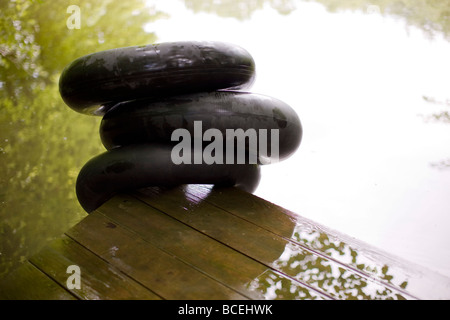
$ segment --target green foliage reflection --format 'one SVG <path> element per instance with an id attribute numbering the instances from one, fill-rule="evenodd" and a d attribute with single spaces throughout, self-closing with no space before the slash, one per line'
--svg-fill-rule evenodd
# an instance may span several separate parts
<path id="1" fill-rule="evenodd" d="M 60 98 L 58 88 L 59 75 L 65 65 L 77 57 L 93 52 L 118 47 L 153 43 L 156 39 L 155 34 L 144 33 L 143 26 L 160 15 L 145 8 L 145 1 L 70 1 L 81 8 L 81 28 L 69 30 L 66 25 L 68 1 L 46 1 L 17 0 L 0 2 L 0 168 L 0 236 L 0 277 L 6 273 L 52 238 L 59 235 L 83 217 L 85 213 L 78 204 L 74 190 L 74 184 L 80 168 L 91 157 L 103 151 L 98 134 L 99 119 L 78 114 L 67 107 Z"/>
<path id="2" fill-rule="evenodd" d="M 78 114 L 69 109 L 60 99 L 57 84 L 59 75 L 65 65 L 77 57 L 93 52 L 118 47 L 156 42 L 156 35 L 143 32 L 143 25 L 163 15 L 145 7 L 145 0 L 115 1 L 74 0 L 70 1 L 19 0 L 11 1 L 1 0 L 0 6 L 0 278 L 51 238 L 57 236 L 85 215 L 75 198 L 74 185 L 77 174 L 86 161 L 103 150 L 98 137 L 99 119 Z M 358 10 L 366 12 L 369 5 L 378 5 L 381 14 L 398 16 L 431 34 L 441 33 L 448 38 L 450 33 L 450 0 L 354 0 L 350 1 L 324 0 L 314 0 L 325 5 L 330 11 L 347 10 Z M 241 20 L 250 18 L 251 14 L 267 5 L 276 9 L 279 13 L 288 14 L 295 8 L 296 0 L 221 0 L 185 0 L 186 6 L 196 12 L 203 11 L 226 17 L 234 17 Z M 321 281 L 319 275 L 306 275 L 307 270 L 316 270 L 318 274 L 329 271 L 323 260 L 307 261 L 301 251 L 295 251 L 295 261 L 302 261 L 308 268 L 297 265 L 298 273 Z M 81 29 L 69 30 L 66 26 L 68 4 L 80 6 L 81 12 Z M 292 297 L 304 296 L 303 286 L 279 293 Z M 339 278 L 332 280 L 323 279 L 323 284 L 339 287 Z M 279 283 L 275 273 L 263 280 L 271 284 Z M 280 269 L 295 262 L 279 260 Z M 448 120 L 448 111 L 441 115 Z"/>
<path id="3" fill-rule="evenodd" d="M 388 16 L 399 17 L 405 20 L 408 24 L 419 28 L 431 36 L 440 33 L 446 37 L 450 37 L 450 0 L 304 0 L 323 4 L 330 12 L 337 12 L 345 10 L 359 11 L 364 13 L 373 14 L 380 14 Z M 232 17 L 241 20 L 249 19 L 254 12 L 263 8 L 267 5 L 273 8 L 281 14 L 288 14 L 294 10 L 298 1 L 292 0 L 214 0 L 184 0 L 186 6 L 196 12 L 204 12 L 213 13 L 223 17 Z"/>
<path id="4" fill-rule="evenodd" d="M 356 10 L 368 13 L 378 13 L 385 15 L 403 18 L 408 24 L 419 28 L 431 36 L 438 34 L 443 34 L 446 38 L 450 37 L 450 0 L 350 0 L 312 0 L 321 3 L 326 6 L 328 10 L 333 12 L 343 10 Z"/>
<path id="5" fill-rule="evenodd" d="M 265 4 L 269 5 L 281 14 L 289 14 L 295 7 L 294 1 L 290 0 L 254 0 L 250 1 L 246 0 L 203 0 L 184 0 L 186 7 L 193 10 L 195 12 L 206 12 L 215 14 L 222 17 L 232 17 L 241 20 L 249 19 L 254 11 L 264 8 Z"/>
<path id="6" fill-rule="evenodd" d="M 271 266 L 274 270 L 269 269 L 250 283 L 249 288 L 259 292 L 267 299 L 311 300 L 324 299 L 355 300 L 397 300 L 414 299 L 414 297 L 404 291 L 408 286 L 408 274 L 403 270 L 396 267 L 395 262 L 388 263 L 380 256 L 366 248 L 345 242 L 343 238 L 321 230 L 315 226 L 299 219 L 293 234 L 283 253 Z"/>

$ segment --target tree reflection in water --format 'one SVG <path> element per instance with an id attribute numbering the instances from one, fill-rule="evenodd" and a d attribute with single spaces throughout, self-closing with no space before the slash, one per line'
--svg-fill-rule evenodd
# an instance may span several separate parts
<path id="1" fill-rule="evenodd" d="M 44 244 L 67 229 L 84 216 L 75 198 L 74 183 L 79 170 L 86 161 L 103 150 L 100 140 L 90 138 L 98 135 L 99 119 L 86 117 L 68 110 L 58 95 L 58 77 L 64 66 L 81 55 L 110 48 L 151 43 L 157 41 L 156 35 L 143 32 L 144 25 L 165 15 L 153 10 L 145 10 L 145 1 L 79 1 L 82 13 L 81 30 L 68 30 L 66 24 L 68 2 L 63 0 L 47 1 L 18 0 L 0 2 L 0 180 L 0 278 Z M 401 288 L 408 286 L 406 280 L 395 278 L 389 268 L 362 261 L 352 249 L 344 243 L 336 242 L 317 230 L 303 230 L 294 232 L 294 237 L 282 256 L 273 264 L 279 271 L 269 271 L 255 280 L 251 286 L 263 285 L 267 297 L 317 298 L 326 297 L 401 297 L 388 288 L 368 280 L 372 276 L 381 277 L 386 284 L 394 283 Z M 410 24 L 420 27 L 430 34 L 441 33 L 449 37 L 449 1 L 413 0 L 378 1 L 381 14 L 401 16 Z M 197 1 L 185 0 L 186 6 L 196 11 L 206 11 L 221 16 L 247 20 L 254 11 L 269 5 L 282 14 L 289 14 L 295 7 L 296 1 L 290 0 L 211 0 Z M 316 0 L 332 10 L 345 9 L 365 10 L 371 1 L 346 1 Z M 331 260 L 346 257 L 351 268 L 345 268 Z M 304 283 L 292 286 L 283 273 Z M 322 256 L 313 257 L 307 253 L 309 249 L 322 251 Z M 318 287 L 317 292 L 305 289 L 305 285 Z"/>
<path id="2" fill-rule="evenodd" d="M 302 287 L 292 288 L 287 281 L 283 287 L 283 279 L 275 280 L 274 274 L 269 274 L 266 285 L 273 280 L 275 287 L 276 296 L 280 297 L 309 299 L 327 296 L 333 299 L 407 299 L 412 297 L 401 290 L 407 287 L 408 281 L 403 279 L 399 287 L 394 286 L 393 281 L 398 282 L 399 278 L 394 280 L 394 276 L 389 274 L 389 265 L 379 266 L 372 264 L 359 262 L 358 251 L 353 249 L 347 244 L 339 240 L 331 241 L 326 233 L 315 231 L 307 235 L 308 239 L 295 239 L 317 250 L 306 250 L 296 244 L 290 244 L 280 258 L 273 263 L 274 267 L 318 291 L 308 290 Z"/>
<path id="3" fill-rule="evenodd" d="M 438 275 L 434 278 L 424 269 L 393 257 L 345 236 L 323 228 L 314 223 L 299 217 L 292 236 L 280 257 L 274 261 L 266 272 L 258 276 L 249 284 L 249 288 L 259 292 L 267 299 L 340 299 L 351 300 L 356 299 L 375 300 L 435 299 L 445 297 L 448 293 L 449 279 Z"/>
<path id="4" fill-rule="evenodd" d="M 208 227 L 200 220 L 196 226 L 210 236 L 262 263 L 268 267 L 266 271 L 257 276 L 248 284 L 248 288 L 262 295 L 267 299 L 408 299 L 441 297 L 448 294 L 449 279 L 438 275 L 434 276 L 422 268 L 401 260 L 361 242 L 311 221 L 267 201 L 258 201 L 239 190 L 232 190 L 211 192 L 208 186 L 192 186 L 185 189 L 190 195 L 191 203 L 197 203 L 196 211 L 203 210 L 213 216 L 211 205 L 227 212 L 214 211 L 218 219 L 232 219 L 221 216 L 233 215 L 233 237 L 224 237 L 229 231 L 228 224 Z M 197 202 L 191 202 L 194 197 L 202 200 Z M 152 204 L 164 201 L 158 198 Z M 189 215 L 191 224 L 194 218 Z M 234 200 L 240 198 L 240 203 Z M 242 220 L 236 222 L 236 217 Z"/>
<path id="5" fill-rule="evenodd" d="M 448 9 L 450 6 L 450 0 L 437 1 L 433 0 L 385 0 L 381 1 L 361 0 L 304 0 L 306 1 L 319 3 L 323 5 L 331 12 L 338 12 L 346 10 L 358 11 L 369 14 L 379 14 L 404 19 L 408 25 L 417 27 L 421 29 L 431 37 L 442 33 L 446 38 L 450 37 L 450 12 Z M 250 1 L 244 0 L 184 0 L 185 6 L 196 12 L 205 12 L 217 14 L 219 16 L 236 18 L 240 20 L 249 19 L 254 12 L 261 9 L 266 5 L 271 7 L 281 14 L 288 14 L 296 9 L 296 4 L 300 1 L 292 0 L 254 0 Z"/>
<path id="6" fill-rule="evenodd" d="M 69 30 L 66 25 L 68 2 L 62 0 L 46 1 L 18 0 L 0 2 L 0 203 L 0 278 L 53 238 L 59 235 L 85 215 L 77 201 L 74 189 L 75 180 L 81 167 L 88 159 L 104 150 L 99 139 L 90 139 L 98 134 L 100 119 L 92 117 L 88 118 L 69 110 L 59 96 L 58 85 L 59 76 L 64 66 L 79 56 L 102 50 L 130 45 L 130 34 L 134 45 L 156 42 L 156 35 L 144 32 L 143 25 L 161 16 L 158 12 L 148 13 L 144 1 L 136 0 L 124 2 L 114 1 L 74 1 L 80 5 L 82 16 L 80 29 Z"/>

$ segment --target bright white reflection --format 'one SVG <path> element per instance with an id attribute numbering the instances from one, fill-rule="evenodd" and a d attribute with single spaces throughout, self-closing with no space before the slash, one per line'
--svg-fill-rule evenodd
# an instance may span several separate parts
<path id="1" fill-rule="evenodd" d="M 188 199 L 190 204 L 194 204 L 196 205 L 200 203 L 207 198 L 213 187 L 213 185 L 199 185 L 189 184 L 184 186 L 185 195 L 186 199 Z M 189 212 L 190 208 L 185 208 L 187 212 L 188 210 Z"/>
<path id="2" fill-rule="evenodd" d="M 329 13 L 322 5 L 309 1 L 295 3 L 296 9 L 287 15 L 281 15 L 269 7 L 254 12 L 250 19 L 244 21 L 203 13 L 194 14 L 179 1 L 156 1 L 156 9 L 169 13 L 170 17 L 150 23 L 146 29 L 156 32 L 159 42 L 185 40 L 214 40 L 231 42 L 243 46 L 252 54 L 256 62 L 257 78 L 251 91 L 275 97 L 291 105 L 298 113 L 304 127 L 304 137 L 299 150 L 291 159 L 263 167 L 261 184 L 256 194 L 312 220 L 360 239 L 392 253 L 450 276 L 449 221 L 450 201 L 450 166 L 441 166 L 441 170 L 432 165 L 450 160 L 450 124 L 424 121 L 427 117 L 449 107 L 444 104 L 431 103 L 424 96 L 440 101 L 450 100 L 448 88 L 450 83 L 450 43 L 440 38 L 430 40 L 418 29 L 406 26 L 403 21 L 381 16 L 375 12 L 371 14 L 352 12 Z"/>

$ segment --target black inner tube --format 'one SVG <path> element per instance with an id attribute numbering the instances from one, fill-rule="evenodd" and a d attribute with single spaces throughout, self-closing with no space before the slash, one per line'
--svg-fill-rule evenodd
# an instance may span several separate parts
<path id="1" fill-rule="evenodd" d="M 75 111 L 91 115 L 103 116 L 100 128 L 100 136 L 107 151 L 89 160 L 80 171 L 76 184 L 76 193 L 81 206 L 89 213 L 95 210 L 116 193 L 152 186 L 170 187 L 182 184 L 213 184 L 217 186 L 235 186 L 252 193 L 260 182 L 260 165 L 286 159 L 298 148 L 302 137 L 302 128 L 300 120 L 294 110 L 282 101 L 266 96 L 236 90 L 250 87 L 254 80 L 254 61 L 248 52 L 235 45 L 218 42 L 173 42 L 137 47 L 121 48 L 99 52 L 77 59 L 65 68 L 60 79 L 60 93 L 66 104 Z M 199 162 L 208 149 L 215 156 L 223 154 L 217 151 L 231 142 L 227 135 L 230 129 L 245 136 L 249 132 L 265 133 L 268 147 L 276 144 L 278 153 L 269 151 L 261 157 L 261 144 L 254 145 L 250 137 L 242 144 L 231 147 L 232 156 L 225 161 Z M 190 145 L 180 148 L 181 141 L 172 138 L 175 131 L 197 137 L 198 123 L 207 132 L 214 133 L 211 144 L 200 148 Z M 245 160 L 240 162 L 240 150 L 244 150 Z M 184 161 L 174 157 L 181 154 L 186 159 L 195 159 Z M 250 161 L 255 153 L 258 161 Z M 213 143 L 218 149 L 210 148 Z"/>
<path id="2" fill-rule="evenodd" d="M 113 49 L 95 53 L 76 59 L 63 70 L 59 83 L 60 93 L 66 104 L 78 112 L 97 115 L 102 115 L 109 109 L 101 106 L 109 106 L 117 102 L 150 97 L 157 97 L 230 88 L 237 89 L 243 89 L 251 86 L 255 76 L 255 66 L 253 58 L 246 50 L 238 46 L 220 42 L 208 42 L 192 41 L 190 42 L 173 42 Z"/>
<path id="3" fill-rule="evenodd" d="M 116 193 L 151 186 L 158 186 L 171 187 L 183 184 L 213 184 L 219 186 L 235 186 L 252 193 L 260 182 L 260 169 L 258 165 L 244 164 L 186 165 L 175 165 L 171 159 L 172 148 L 169 144 L 153 144 L 138 144 L 112 149 L 89 160 L 81 170 L 77 178 L 76 191 L 78 199 L 83 208 L 89 213 L 96 209 Z"/>
<path id="4" fill-rule="evenodd" d="M 106 113 L 102 120 L 100 127 L 100 136 L 104 146 L 108 149 L 139 143 L 161 142 L 171 144 L 172 133 L 177 129 L 182 128 L 188 130 L 191 136 L 196 135 L 194 123 L 200 121 L 204 130 L 214 128 L 220 131 L 223 137 L 227 136 L 227 130 L 243 129 L 244 133 L 254 129 L 259 138 L 267 138 L 268 151 L 264 159 L 259 159 L 261 164 L 265 161 L 270 161 L 270 145 L 277 143 L 279 148 L 277 156 L 279 161 L 288 158 L 299 146 L 302 136 L 302 129 L 300 120 L 295 111 L 287 104 L 277 99 L 263 95 L 246 92 L 230 91 L 217 91 L 215 92 L 176 96 L 156 100 L 151 99 L 131 101 L 119 103 Z M 272 141 L 272 130 L 278 130 L 277 141 Z M 261 154 L 256 144 L 253 150 L 246 151 Z M 261 128 L 268 131 L 262 132 Z M 267 137 L 261 137 L 263 133 Z"/>

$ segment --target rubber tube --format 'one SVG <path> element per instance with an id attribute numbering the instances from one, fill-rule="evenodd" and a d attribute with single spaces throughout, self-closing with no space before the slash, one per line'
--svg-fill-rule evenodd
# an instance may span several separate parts
<path id="1" fill-rule="evenodd" d="M 213 42 L 188 41 L 184 42 L 171 42 L 141 46 L 137 46 L 113 49 L 90 54 L 76 59 L 63 70 L 59 82 L 60 94 L 65 103 L 77 112 L 93 115 L 103 115 L 116 102 L 152 97 L 232 88 L 237 89 L 249 88 L 254 80 L 255 72 L 254 60 L 246 50 L 236 45 L 220 42 Z"/>
<path id="2" fill-rule="evenodd" d="M 86 212 L 91 213 L 118 192 L 123 192 L 151 186 L 164 186 L 169 187 L 184 184 L 213 184 L 217 186 L 235 186 L 249 192 L 253 192 L 259 183 L 260 177 L 260 169 L 258 165 L 247 164 L 243 165 L 236 164 L 230 165 L 223 164 L 201 165 L 175 165 L 171 160 L 171 152 L 172 148 L 168 145 L 158 144 L 137 144 L 109 150 L 91 159 L 82 168 L 78 176 L 76 184 L 76 191 L 79 202 Z"/>
<path id="3" fill-rule="evenodd" d="M 302 137 L 302 128 L 300 120 L 296 112 L 287 104 L 277 99 L 267 96 L 253 93 L 233 91 L 219 91 L 215 92 L 169 97 L 157 100 L 151 99 L 131 101 L 119 103 L 106 113 L 100 124 L 100 135 L 103 145 L 109 149 L 137 143 L 159 142 L 173 144 L 171 137 L 173 131 L 180 128 L 188 130 L 191 136 L 194 136 L 194 121 L 201 121 L 203 130 L 214 128 L 219 130 L 225 138 L 227 129 L 236 129 L 240 128 L 244 130 L 253 129 L 258 133 L 260 129 L 266 129 L 268 146 L 271 146 L 271 130 L 277 129 L 279 136 L 277 141 L 279 146 L 278 161 L 284 160 L 296 151 L 300 144 Z M 271 163 L 270 151 L 264 159 L 258 159 L 260 164 Z"/>

